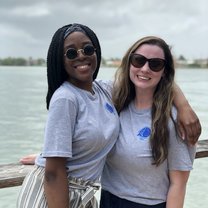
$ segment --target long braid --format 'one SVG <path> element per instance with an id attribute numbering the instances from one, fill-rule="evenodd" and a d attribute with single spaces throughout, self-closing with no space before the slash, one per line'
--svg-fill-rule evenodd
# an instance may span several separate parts
<path id="1" fill-rule="evenodd" d="M 54 92 L 58 89 L 65 80 L 67 80 L 68 75 L 67 74 L 64 67 L 63 58 L 63 52 L 64 38 L 63 38 L 65 31 L 70 25 L 67 25 L 57 30 L 52 39 L 51 43 L 49 47 L 47 58 L 47 74 L 48 86 L 48 90 L 46 98 L 47 109 L 49 108 L 49 104 L 52 96 Z"/>

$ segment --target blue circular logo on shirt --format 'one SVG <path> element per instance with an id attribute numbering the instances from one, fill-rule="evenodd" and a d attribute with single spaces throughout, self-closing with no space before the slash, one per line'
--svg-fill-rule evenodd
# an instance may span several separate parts
<path id="1" fill-rule="evenodd" d="M 145 127 L 140 130 L 139 131 L 137 135 L 138 136 L 140 140 L 144 140 L 148 138 L 149 138 L 149 137 L 151 133 L 151 129 L 149 127 Z"/>

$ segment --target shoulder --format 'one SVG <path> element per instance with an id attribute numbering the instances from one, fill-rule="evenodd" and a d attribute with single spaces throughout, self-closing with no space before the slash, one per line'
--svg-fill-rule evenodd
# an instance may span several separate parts
<path id="1" fill-rule="evenodd" d="M 191 170 L 192 168 L 194 157 L 195 159 L 196 147 L 194 146 L 190 146 L 185 142 L 187 141 L 182 140 L 178 134 L 176 127 L 174 123 L 176 123 L 177 115 L 177 110 L 174 106 L 172 109 L 173 122 L 170 118 L 171 121 L 169 123 L 169 152 L 168 157 L 170 169 L 181 170 Z"/>
<path id="2" fill-rule="evenodd" d="M 99 88 L 108 92 L 109 93 L 113 92 L 112 91 L 113 82 L 110 80 L 95 80 L 94 83 L 95 86 Z"/>
<path id="3" fill-rule="evenodd" d="M 51 106 L 58 102 L 62 102 L 69 103 L 67 102 L 76 103 L 77 98 L 76 100 L 77 95 L 76 94 L 73 90 L 73 88 L 69 83 L 65 82 L 54 92 L 54 93 L 52 97 L 50 102 L 50 106 Z"/>

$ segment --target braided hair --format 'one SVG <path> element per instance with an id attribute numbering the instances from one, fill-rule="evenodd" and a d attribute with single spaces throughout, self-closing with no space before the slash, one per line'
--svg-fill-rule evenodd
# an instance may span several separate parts
<path id="1" fill-rule="evenodd" d="M 64 37 L 66 30 L 74 25 L 75 24 L 70 24 L 62 27 L 57 30 L 53 36 L 48 50 L 47 59 L 47 73 L 48 89 L 46 99 L 46 105 L 47 109 L 49 108 L 49 104 L 53 94 L 61 85 L 62 83 L 68 79 L 68 75 L 65 69 L 64 64 L 63 58 L 64 48 Z M 81 24 L 75 23 L 77 25 L 83 30 L 84 30 L 86 34 L 89 38 L 96 49 L 97 65 L 96 69 L 93 75 L 93 80 L 95 80 L 97 76 L 100 67 L 101 59 L 101 50 L 99 41 L 96 35 L 90 28 L 86 26 Z"/>

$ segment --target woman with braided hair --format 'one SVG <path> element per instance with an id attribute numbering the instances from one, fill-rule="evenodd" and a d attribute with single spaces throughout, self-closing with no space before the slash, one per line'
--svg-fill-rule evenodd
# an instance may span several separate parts
<path id="1" fill-rule="evenodd" d="M 17 205 L 18 208 L 43 208 L 48 207 L 53 208 L 58 208 L 97 207 L 94 197 L 94 193 L 99 187 L 99 181 L 105 161 L 105 157 L 113 146 L 118 136 L 119 128 L 119 121 L 117 113 L 112 103 L 110 89 L 106 82 L 99 81 L 95 81 L 100 66 L 101 58 L 101 53 L 99 41 L 93 31 L 86 26 L 79 24 L 67 25 L 57 30 L 53 37 L 48 51 L 47 64 L 48 91 L 46 100 L 48 112 L 48 116 L 45 131 L 44 145 L 42 153 L 37 157 L 34 170 L 25 178 L 18 200 Z"/>
<path id="2" fill-rule="evenodd" d="M 47 66 L 48 91 L 46 100 L 48 112 L 48 116 L 46 124 L 43 151 L 36 159 L 34 169 L 24 180 L 17 204 L 17 208 L 28 208 L 32 207 L 45 208 L 69 208 L 80 208 L 82 207 L 91 208 L 98 207 L 94 197 L 94 193 L 99 187 L 100 179 L 105 162 L 106 157 L 116 142 L 120 128 L 119 118 L 111 98 L 112 83 L 96 80 L 100 65 L 101 57 L 101 51 L 99 42 L 96 35 L 91 29 L 84 25 L 76 23 L 64 26 L 57 30 L 53 37 L 48 51 Z M 181 104 L 186 100 L 179 88 L 176 94 L 175 102 L 181 111 L 185 111 L 180 120 L 182 124 L 195 120 L 187 128 L 188 135 L 198 134 L 200 128 L 196 128 L 199 124 L 198 119 L 188 104 L 182 106 Z M 26 157 L 22 159 L 23 164 L 33 163 L 34 157 Z M 189 131 L 194 127 L 194 131 Z M 196 138 L 190 140 L 193 142 Z"/>

